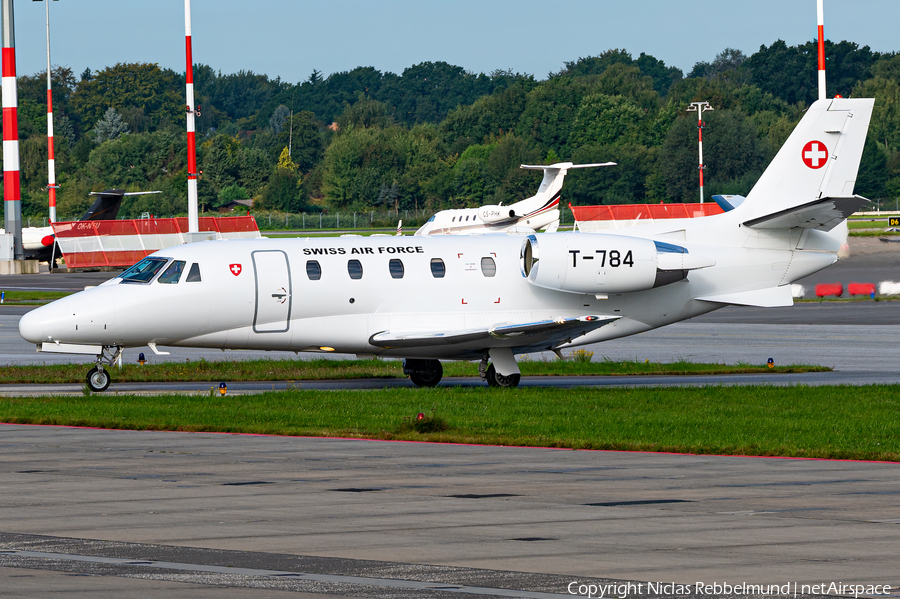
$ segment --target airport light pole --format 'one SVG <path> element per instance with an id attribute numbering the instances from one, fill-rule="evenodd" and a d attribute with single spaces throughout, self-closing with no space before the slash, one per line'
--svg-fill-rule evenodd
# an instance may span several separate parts
<path id="1" fill-rule="evenodd" d="M 700 203 L 704 204 L 704 184 L 703 173 L 705 166 L 703 163 L 702 140 L 702 132 L 704 125 L 702 118 L 702 112 L 707 111 L 714 110 L 708 102 L 692 102 L 687 109 L 688 112 L 695 111 L 698 113 L 699 157 L 699 171 L 700 193 Z"/>
<path id="2" fill-rule="evenodd" d="M 818 52 L 818 100 L 826 99 L 825 59 L 824 48 L 824 0 L 817 0 L 817 32 L 818 40 L 817 44 Z"/>
<path id="3" fill-rule="evenodd" d="M 188 164 L 187 182 L 188 186 L 188 229 L 190 233 L 199 233 L 198 197 L 198 172 L 196 160 L 195 131 L 195 114 L 196 114 L 193 85 L 192 66 L 191 21 L 190 0 L 184 0 L 185 14 L 186 56 L 186 102 L 187 124 Z"/>
<path id="4" fill-rule="evenodd" d="M 2 76 L 3 146 L 3 164 L 4 212 L 5 232 L 13 235 L 13 255 L 15 260 L 23 260 L 24 256 L 22 241 L 20 179 L 20 156 L 18 140 L 17 111 L 17 94 L 13 0 L 0 0 L 0 14 L 2 18 Z"/>
<path id="5" fill-rule="evenodd" d="M 52 94 L 51 71 L 50 36 L 50 27 L 49 8 L 50 0 L 42 0 L 45 4 L 46 14 L 47 65 L 47 126 L 48 148 L 48 178 L 49 206 L 49 222 L 56 222 L 56 190 L 59 188 L 56 182 L 53 129 Z"/>

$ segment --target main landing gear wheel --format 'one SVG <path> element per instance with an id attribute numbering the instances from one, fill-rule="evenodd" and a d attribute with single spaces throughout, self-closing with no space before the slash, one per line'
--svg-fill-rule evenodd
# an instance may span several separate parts
<path id="1" fill-rule="evenodd" d="M 509 375 L 504 375 L 497 373 L 493 363 L 488 368 L 485 374 L 485 379 L 490 387 L 502 387 L 513 388 L 518 386 L 521 377 L 520 373 L 517 373 Z"/>
<path id="2" fill-rule="evenodd" d="M 441 381 L 443 373 L 443 369 L 439 360 L 409 359 L 403 360 L 403 370 L 417 387 L 434 387 Z"/>
<path id="3" fill-rule="evenodd" d="M 109 373 L 105 370 L 95 366 L 88 373 L 86 377 L 86 383 L 89 389 L 93 392 L 103 392 L 109 387 L 111 380 Z"/>

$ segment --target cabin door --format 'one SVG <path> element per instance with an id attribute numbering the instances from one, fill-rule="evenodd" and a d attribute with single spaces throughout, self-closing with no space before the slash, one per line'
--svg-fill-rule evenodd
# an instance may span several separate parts
<path id="1" fill-rule="evenodd" d="M 262 250 L 252 252 L 256 286 L 256 300 L 253 324 L 253 331 L 257 333 L 275 333 L 288 331 L 292 304 L 292 289 L 289 265 L 286 253 L 280 250 Z"/>

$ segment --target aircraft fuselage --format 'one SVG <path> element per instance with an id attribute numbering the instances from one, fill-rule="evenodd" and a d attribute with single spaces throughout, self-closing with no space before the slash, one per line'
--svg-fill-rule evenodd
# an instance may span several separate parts
<path id="1" fill-rule="evenodd" d="M 739 288 L 741 278 L 755 287 L 782 285 L 834 262 L 837 243 L 811 251 L 796 250 L 782 239 L 783 250 L 757 247 L 712 246 L 680 243 L 693 256 L 713 258 L 714 266 L 688 271 L 683 279 L 655 288 L 617 293 L 618 280 L 633 287 L 634 272 L 653 256 L 627 255 L 631 244 L 647 240 L 619 235 L 551 234 L 545 235 L 487 235 L 476 237 L 355 237 L 279 240 L 214 241 L 169 248 L 150 256 L 167 260 L 150 282 L 130 282 L 117 278 L 29 313 L 21 320 L 20 331 L 27 341 L 129 347 L 149 344 L 217 348 L 336 352 L 424 358 L 476 358 L 486 350 L 484 344 L 421 344 L 415 347 L 372 345 L 372 335 L 387 332 L 397 335 L 436 331 L 469 331 L 502 325 L 598 315 L 616 319 L 601 328 L 573 338 L 564 347 L 634 334 L 716 309 L 723 304 L 693 299 Z M 571 282 L 588 268 L 589 292 L 551 289 L 533 284 L 523 270 L 523 244 L 530 238 L 540 245 L 542 274 L 559 271 Z M 553 344 L 516 343 L 514 338 L 505 344 L 517 353 L 550 349 Z M 165 269 L 175 261 L 182 261 L 180 281 L 161 283 Z M 197 263 L 200 281 L 190 281 L 187 273 Z M 593 288 L 594 272 L 604 272 L 604 282 Z M 826 234 L 813 231 L 827 242 Z"/>

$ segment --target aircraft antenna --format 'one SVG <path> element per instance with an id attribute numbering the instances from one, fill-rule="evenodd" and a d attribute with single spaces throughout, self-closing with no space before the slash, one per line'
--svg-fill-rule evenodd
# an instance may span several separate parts
<path id="1" fill-rule="evenodd" d="M 186 56 L 186 100 L 187 122 L 188 166 L 187 180 L 188 186 L 188 229 L 190 233 L 199 233 L 198 200 L 198 172 L 196 160 L 195 131 L 195 114 L 199 111 L 195 110 L 192 68 L 191 19 L 190 0 L 184 0 L 185 14 Z"/>
<path id="2" fill-rule="evenodd" d="M 818 100 L 826 99 L 825 57 L 824 48 L 824 0 L 817 0 L 817 9 L 818 61 Z"/>
<path id="3" fill-rule="evenodd" d="M 686 111 L 696 111 L 698 115 L 699 157 L 699 170 L 700 192 L 700 203 L 704 204 L 704 184 L 703 173 L 705 166 L 703 163 L 702 140 L 702 131 L 705 125 L 702 119 L 702 112 L 707 111 L 714 110 L 708 102 L 692 102 Z"/>

